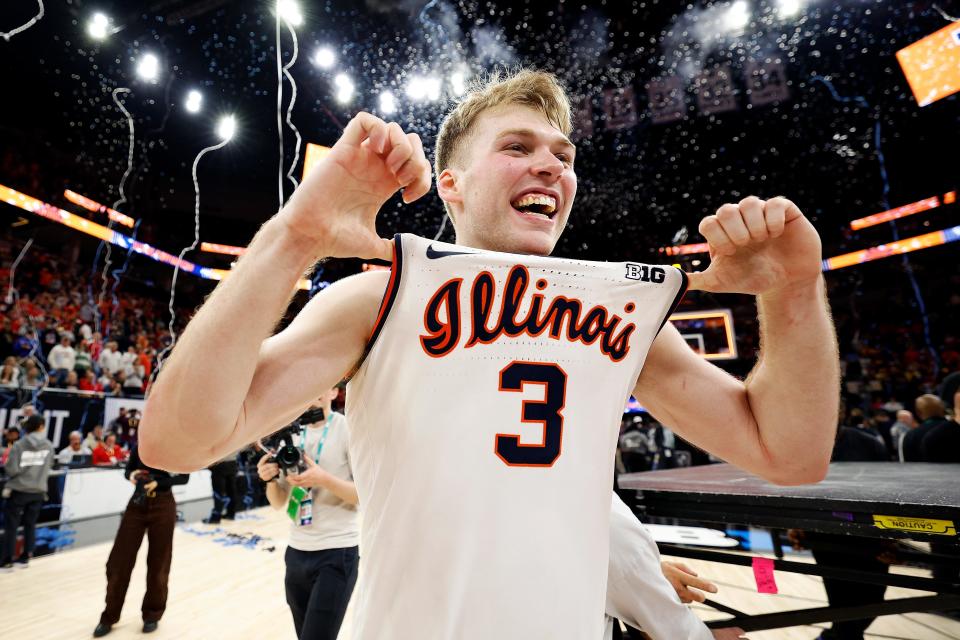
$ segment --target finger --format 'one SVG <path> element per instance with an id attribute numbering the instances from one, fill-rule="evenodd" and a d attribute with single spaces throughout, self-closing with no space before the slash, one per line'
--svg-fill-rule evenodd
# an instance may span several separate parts
<path id="1" fill-rule="evenodd" d="M 740 213 L 750 237 L 754 241 L 763 241 L 767 240 L 769 236 L 764 217 L 764 202 L 755 196 L 751 196 L 742 200 L 739 204 Z"/>
<path id="2" fill-rule="evenodd" d="M 765 223 L 771 238 L 776 238 L 781 236 L 784 232 L 786 220 L 786 211 L 789 206 L 795 206 L 789 201 L 783 198 L 778 197 L 767 201 L 764 210 Z"/>
<path id="3" fill-rule="evenodd" d="M 352 146 L 357 146 L 366 141 L 376 153 L 382 153 L 387 139 L 386 124 L 383 120 L 371 114 L 364 112 L 359 112 L 348 124 L 339 141 Z"/>
<path id="4" fill-rule="evenodd" d="M 674 566 L 686 573 L 692 576 L 697 576 L 698 574 L 686 565 L 678 562 L 679 563 L 674 563 Z"/>
<path id="5" fill-rule="evenodd" d="M 716 255 L 733 255 L 736 251 L 736 247 L 727 235 L 719 221 L 716 215 L 704 217 L 699 226 L 699 231 Z"/>
<path id="6" fill-rule="evenodd" d="M 410 158 L 413 152 L 413 148 L 398 123 L 392 122 L 387 125 L 388 144 L 387 148 L 389 152 L 385 160 L 387 167 L 394 175 L 398 175 L 400 169 Z"/>
<path id="7" fill-rule="evenodd" d="M 403 198 L 404 202 L 408 203 L 412 202 L 429 193 L 432 185 L 432 168 L 424 153 L 421 138 L 415 133 L 411 133 L 407 135 L 413 149 L 413 158 L 417 159 L 415 176 L 407 183 L 403 193 Z"/>
<path id="8" fill-rule="evenodd" d="M 726 204 L 719 209 L 716 214 L 717 219 L 726 234 L 734 245 L 739 247 L 747 245 L 750 241 L 750 236 L 745 224 L 742 214 L 738 205 Z"/>
<path id="9" fill-rule="evenodd" d="M 705 595 L 697 590 L 691 589 L 683 589 L 683 595 L 681 595 L 681 599 L 686 598 L 686 602 L 695 601 L 702 603 L 705 599 Z"/>

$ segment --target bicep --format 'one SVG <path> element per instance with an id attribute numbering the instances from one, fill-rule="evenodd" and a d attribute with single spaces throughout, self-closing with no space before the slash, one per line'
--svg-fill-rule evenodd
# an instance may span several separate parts
<path id="1" fill-rule="evenodd" d="M 710 363 L 690 349 L 675 327 L 668 322 L 653 343 L 634 391 L 635 398 L 656 418 L 691 443 L 726 461 L 758 474 L 766 468 L 768 461 L 744 383 Z"/>
<path id="2" fill-rule="evenodd" d="M 231 446 L 241 447 L 291 421 L 322 393 L 337 384 L 361 358 L 373 326 L 387 282 L 388 272 L 369 272 L 337 282 L 314 297 L 287 328 L 262 342 L 257 366 L 244 404 L 241 420 Z"/>

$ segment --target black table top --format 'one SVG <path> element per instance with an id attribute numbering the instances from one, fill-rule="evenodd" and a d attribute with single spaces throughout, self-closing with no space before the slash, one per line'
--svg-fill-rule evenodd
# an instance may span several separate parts
<path id="1" fill-rule="evenodd" d="M 886 537 L 931 537 L 938 540 L 957 540 L 957 530 L 960 526 L 960 464 L 906 463 L 887 462 L 863 463 L 831 463 L 827 478 L 818 484 L 795 486 L 777 486 L 728 464 L 701 466 L 624 475 L 619 480 L 620 488 L 639 492 L 634 508 L 642 515 L 705 522 L 752 525 L 773 528 L 804 528 L 809 530 Z"/>
<path id="2" fill-rule="evenodd" d="M 719 464 L 622 475 L 619 484 L 623 489 L 694 494 L 773 498 L 770 502 L 814 500 L 932 506 L 960 509 L 960 464 L 877 462 L 839 462 L 831 464 L 826 479 L 816 484 L 796 486 L 777 486 L 728 464 Z"/>

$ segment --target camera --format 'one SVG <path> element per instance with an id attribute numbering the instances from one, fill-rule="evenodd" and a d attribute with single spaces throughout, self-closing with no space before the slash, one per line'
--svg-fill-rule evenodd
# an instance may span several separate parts
<path id="1" fill-rule="evenodd" d="M 301 450 L 295 445 L 295 436 L 302 437 L 304 426 L 324 420 L 325 415 L 322 407 L 308 409 L 292 423 L 272 435 L 265 441 L 261 441 L 261 446 L 268 450 L 273 452 L 268 461 L 278 464 L 282 473 L 287 474 L 299 474 L 306 470 L 306 465 L 303 459 Z"/>
<path id="2" fill-rule="evenodd" d="M 150 473 L 142 472 L 137 474 L 135 491 L 130 501 L 132 504 L 140 506 L 144 504 L 147 497 L 148 497 L 145 486 L 150 483 L 155 479 Z"/>

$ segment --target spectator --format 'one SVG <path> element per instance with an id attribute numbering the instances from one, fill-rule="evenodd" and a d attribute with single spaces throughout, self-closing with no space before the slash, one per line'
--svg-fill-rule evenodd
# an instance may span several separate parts
<path id="1" fill-rule="evenodd" d="M 108 432 L 103 441 L 92 452 L 92 462 L 96 465 L 114 466 L 125 460 L 125 454 L 122 448 L 116 444 L 116 436 L 113 432 Z"/>
<path id="2" fill-rule="evenodd" d="M 957 409 L 960 398 L 960 388 L 954 392 L 952 405 L 954 409 L 953 420 L 944 420 L 927 432 L 920 444 L 920 451 L 921 459 L 926 462 L 947 463 L 960 463 L 960 420 Z"/>
<path id="3" fill-rule="evenodd" d="M 103 373 L 113 376 L 118 372 L 122 370 L 122 355 L 117 351 L 118 345 L 116 341 L 110 340 L 105 345 L 98 359 L 98 363 Z"/>
<path id="4" fill-rule="evenodd" d="M 18 529 L 22 521 L 24 528 L 24 542 L 23 553 L 17 562 L 25 566 L 32 556 L 35 544 L 35 526 L 47 489 L 47 483 L 54 460 L 54 446 L 44 435 L 46 425 L 40 415 L 33 415 L 23 422 L 27 435 L 21 440 L 17 441 L 11 449 L 5 468 L 8 479 L 4 491 L 7 497 L 4 513 L 5 532 L 3 550 L 2 567 L 6 569 L 13 566 Z"/>
<path id="5" fill-rule="evenodd" d="M 901 448 L 902 440 L 907 433 L 916 428 L 918 424 L 912 413 L 908 410 L 904 409 L 896 412 L 896 421 L 890 429 L 892 445 L 895 457 L 899 457 L 899 452 Z"/>
<path id="6" fill-rule="evenodd" d="M 4 444 L 2 452 L 0 455 L 0 466 L 4 466 L 8 460 L 10 452 L 13 446 L 20 438 L 20 429 L 16 426 L 12 426 L 7 428 L 4 434 Z"/>
<path id="7" fill-rule="evenodd" d="M 130 408 L 128 411 L 125 421 L 125 425 L 122 432 L 117 432 L 119 435 L 120 442 L 128 451 L 138 445 L 138 432 L 140 420 L 139 410 Z"/>
<path id="8" fill-rule="evenodd" d="M 48 363 L 53 384 L 62 385 L 66 378 L 69 372 L 73 372 L 76 364 L 76 350 L 71 346 L 71 342 L 69 336 L 61 336 L 60 343 L 51 349 L 48 358 Z"/>
<path id="9" fill-rule="evenodd" d="M 68 464 L 73 461 L 73 456 L 78 455 L 92 455 L 92 450 L 84 446 L 82 439 L 82 434 L 78 431 L 72 431 L 69 435 L 69 444 L 57 454 L 57 461 L 61 464 Z"/>
<path id="10" fill-rule="evenodd" d="M 916 413 L 921 425 L 906 434 L 901 441 L 901 445 L 899 453 L 901 462 L 918 461 L 923 461 L 922 443 L 927 434 L 938 426 L 946 422 L 945 413 L 945 404 L 939 397 L 931 394 L 925 394 L 917 398 L 915 403 Z"/>
<path id="11" fill-rule="evenodd" d="M 138 365 L 139 355 L 136 351 L 135 346 L 131 345 L 127 348 L 127 351 L 121 355 L 121 370 L 128 376 L 132 374 L 135 370 L 136 365 Z"/>
<path id="12" fill-rule="evenodd" d="M 20 369 L 17 360 L 14 356 L 8 356 L 4 361 L 2 368 L 0 368 L 0 384 L 4 385 L 15 386 L 18 384 L 20 377 Z"/>
<path id="13" fill-rule="evenodd" d="M 74 369 L 82 380 L 88 371 L 92 371 L 93 367 L 93 361 L 89 352 L 87 341 L 82 341 L 78 346 L 76 353 L 75 365 Z"/>
<path id="14" fill-rule="evenodd" d="M 117 434 L 122 438 L 125 433 L 128 425 L 127 422 L 128 419 L 127 414 L 127 408 L 123 407 L 119 407 L 117 417 L 110 421 L 107 426 L 108 432 Z"/>
<path id="15" fill-rule="evenodd" d="M 83 446 L 91 450 L 91 452 L 100 445 L 103 439 L 103 426 L 97 423 L 87 435 L 83 442 Z"/>
<path id="16" fill-rule="evenodd" d="M 69 391 L 77 391 L 79 390 L 77 373 L 74 371 L 69 371 L 61 387 L 62 388 Z"/>
<path id="17" fill-rule="evenodd" d="M 83 378 L 78 382 L 78 387 L 81 391 L 102 392 L 103 388 L 102 384 L 97 380 L 95 372 L 91 369 L 85 371 Z"/>
<path id="18" fill-rule="evenodd" d="M 21 385 L 23 388 L 38 389 L 43 386 L 43 381 L 42 374 L 38 367 L 32 360 L 28 360 L 25 369 L 25 373 L 23 381 Z"/>

